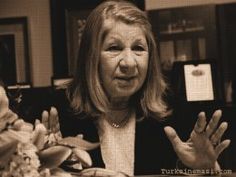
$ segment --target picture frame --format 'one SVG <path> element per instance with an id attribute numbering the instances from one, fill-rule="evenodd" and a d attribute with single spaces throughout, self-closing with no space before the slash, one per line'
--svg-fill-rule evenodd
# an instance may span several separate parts
<path id="1" fill-rule="evenodd" d="M 184 71 L 185 89 L 186 93 L 186 97 L 187 101 L 212 101 L 216 98 L 214 96 L 213 83 L 211 67 L 212 67 L 210 63 L 203 63 L 201 64 L 187 64 L 183 66 Z"/>
<path id="2" fill-rule="evenodd" d="M 52 53 L 53 51 L 53 77 L 58 78 L 70 77 L 73 73 L 73 63 L 75 63 L 75 59 L 77 54 L 78 40 L 79 36 L 77 26 L 76 22 L 78 18 L 83 20 L 88 17 L 86 15 L 100 3 L 103 1 L 101 0 L 95 0 L 91 2 L 86 0 L 68 0 L 70 1 L 64 0 L 50 0 L 51 20 L 52 42 L 53 48 Z"/>
<path id="3" fill-rule="evenodd" d="M 6 85 L 13 85 L 25 83 L 30 83 L 30 70 L 29 63 L 30 57 L 29 53 L 28 32 L 28 24 L 27 17 L 15 17 L 11 18 L 0 18 L 0 35 L 1 55 L 3 67 L 2 71 L 4 72 L 3 78 L 2 78 Z"/>
<path id="4" fill-rule="evenodd" d="M 80 10 L 70 9 L 66 9 L 65 13 L 66 21 L 66 32 L 67 46 L 68 66 L 68 75 L 71 76 L 72 76 L 75 71 L 76 63 L 76 59 L 78 55 L 78 51 L 80 44 L 81 39 L 83 31 L 85 26 L 86 20 L 91 11 L 92 10 L 84 9 Z"/>
<path id="5" fill-rule="evenodd" d="M 171 84 L 173 88 L 173 91 L 176 96 L 178 100 L 181 100 L 185 102 L 194 103 L 208 103 L 212 102 L 219 103 L 223 102 L 224 98 L 223 94 L 224 88 L 222 87 L 223 79 L 219 73 L 218 64 L 214 59 L 205 59 L 203 60 L 178 61 L 174 62 L 172 71 L 171 76 Z"/>

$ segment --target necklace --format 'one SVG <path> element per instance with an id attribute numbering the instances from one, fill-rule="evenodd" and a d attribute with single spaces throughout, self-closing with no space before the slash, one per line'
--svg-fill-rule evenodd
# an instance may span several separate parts
<path id="1" fill-rule="evenodd" d="M 126 113 L 124 117 L 121 121 L 117 122 L 111 121 L 115 118 L 111 118 L 114 117 L 114 113 L 112 116 L 111 113 L 108 112 L 105 117 L 107 118 L 105 118 L 110 125 L 115 128 L 120 128 L 125 126 L 129 120 L 129 119 L 131 115 L 131 110 L 129 109 Z"/>

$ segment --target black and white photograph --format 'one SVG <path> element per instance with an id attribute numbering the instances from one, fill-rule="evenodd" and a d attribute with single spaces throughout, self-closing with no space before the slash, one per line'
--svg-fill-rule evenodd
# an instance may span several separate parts
<path id="1" fill-rule="evenodd" d="M 236 0 L 83 0 L 0 0 L 0 176 L 5 177 L 143 177 L 180 176 L 211 176 L 236 177 L 236 36 Z"/>

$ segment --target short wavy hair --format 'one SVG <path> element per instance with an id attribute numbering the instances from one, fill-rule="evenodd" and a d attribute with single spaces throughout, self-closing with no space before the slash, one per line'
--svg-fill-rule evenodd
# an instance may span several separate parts
<path id="1" fill-rule="evenodd" d="M 165 116 L 167 112 L 167 106 L 163 98 L 166 89 L 166 85 L 160 70 L 159 61 L 156 44 L 149 21 L 146 14 L 132 3 L 122 0 L 118 1 L 112 0 L 107 0 L 96 7 L 88 17 L 86 23 L 82 37 L 76 65 L 76 69 L 73 80 L 68 87 L 67 94 L 71 104 L 72 108 L 78 112 L 83 112 L 90 115 L 97 116 L 107 112 L 109 107 L 109 100 L 102 86 L 99 71 L 99 67 L 101 47 L 104 39 L 109 30 L 104 25 L 105 19 L 110 19 L 132 25 L 132 24 L 139 25 L 144 32 L 148 44 L 149 56 L 148 70 L 145 82 L 138 92 L 131 96 L 130 103 L 142 112 L 142 116 L 146 117 L 150 116 L 159 119 Z"/>

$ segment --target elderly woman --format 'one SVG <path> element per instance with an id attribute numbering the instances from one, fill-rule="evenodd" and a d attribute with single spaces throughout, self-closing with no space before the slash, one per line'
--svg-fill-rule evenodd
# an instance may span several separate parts
<path id="1" fill-rule="evenodd" d="M 198 119 L 188 141 L 182 142 L 172 127 L 168 126 L 170 122 L 165 118 L 168 112 L 163 97 L 166 87 L 161 74 L 156 46 L 150 24 L 144 12 L 139 9 L 131 3 L 124 1 L 113 1 L 107 0 L 94 9 L 87 20 L 80 46 L 76 72 L 73 80 L 68 87 L 68 100 L 73 111 L 68 111 L 66 114 L 64 109 L 58 109 L 61 120 L 62 133 L 66 136 L 74 134 L 83 134 L 84 139 L 95 142 L 100 142 L 100 147 L 90 152 L 93 162 L 93 167 L 102 167 L 107 169 L 121 172 L 129 175 L 152 174 L 159 174 L 163 173 L 165 169 L 175 169 L 177 160 L 183 165 L 189 168 L 196 169 L 219 169 L 217 159 L 220 154 L 229 144 L 231 140 L 225 140 L 216 145 L 220 140 L 224 132 L 227 128 L 227 123 L 223 122 L 219 126 L 217 125 L 221 116 L 221 111 L 219 110 L 214 113 L 209 123 L 207 124 L 204 112 L 199 113 Z M 57 115 L 57 111 L 53 108 L 50 115 Z M 166 134 L 170 141 L 167 141 Z M 49 116 L 44 113 L 44 117 Z"/>
<path id="2" fill-rule="evenodd" d="M 155 41 L 151 30 L 151 26 L 144 12 L 139 9 L 131 3 L 124 1 L 114 1 L 107 0 L 94 9 L 87 20 L 80 46 L 76 72 L 73 80 L 68 87 L 68 98 L 72 109 L 65 113 L 65 109 L 58 109 L 61 121 L 62 133 L 66 136 L 74 134 L 83 134 L 84 139 L 94 142 L 100 142 L 100 147 L 90 152 L 93 162 L 93 167 L 100 167 L 124 173 L 128 175 L 132 175 L 163 174 L 164 170 L 176 168 L 177 159 L 182 165 L 192 169 L 219 169 L 217 159 L 220 154 L 229 144 L 231 140 L 225 140 L 216 145 L 219 141 L 227 127 L 227 123 L 223 122 L 219 126 L 217 125 L 221 116 L 221 111 L 219 110 L 214 113 L 209 123 L 207 124 L 204 112 L 200 113 L 196 124 L 187 142 L 182 142 L 172 127 L 168 126 L 169 122 L 165 118 L 168 112 L 166 104 L 163 100 L 163 96 L 166 89 L 159 66 L 159 61 Z M 57 116 L 57 111 L 53 108 L 49 115 Z M 44 118 L 50 118 L 44 111 Z"/>

